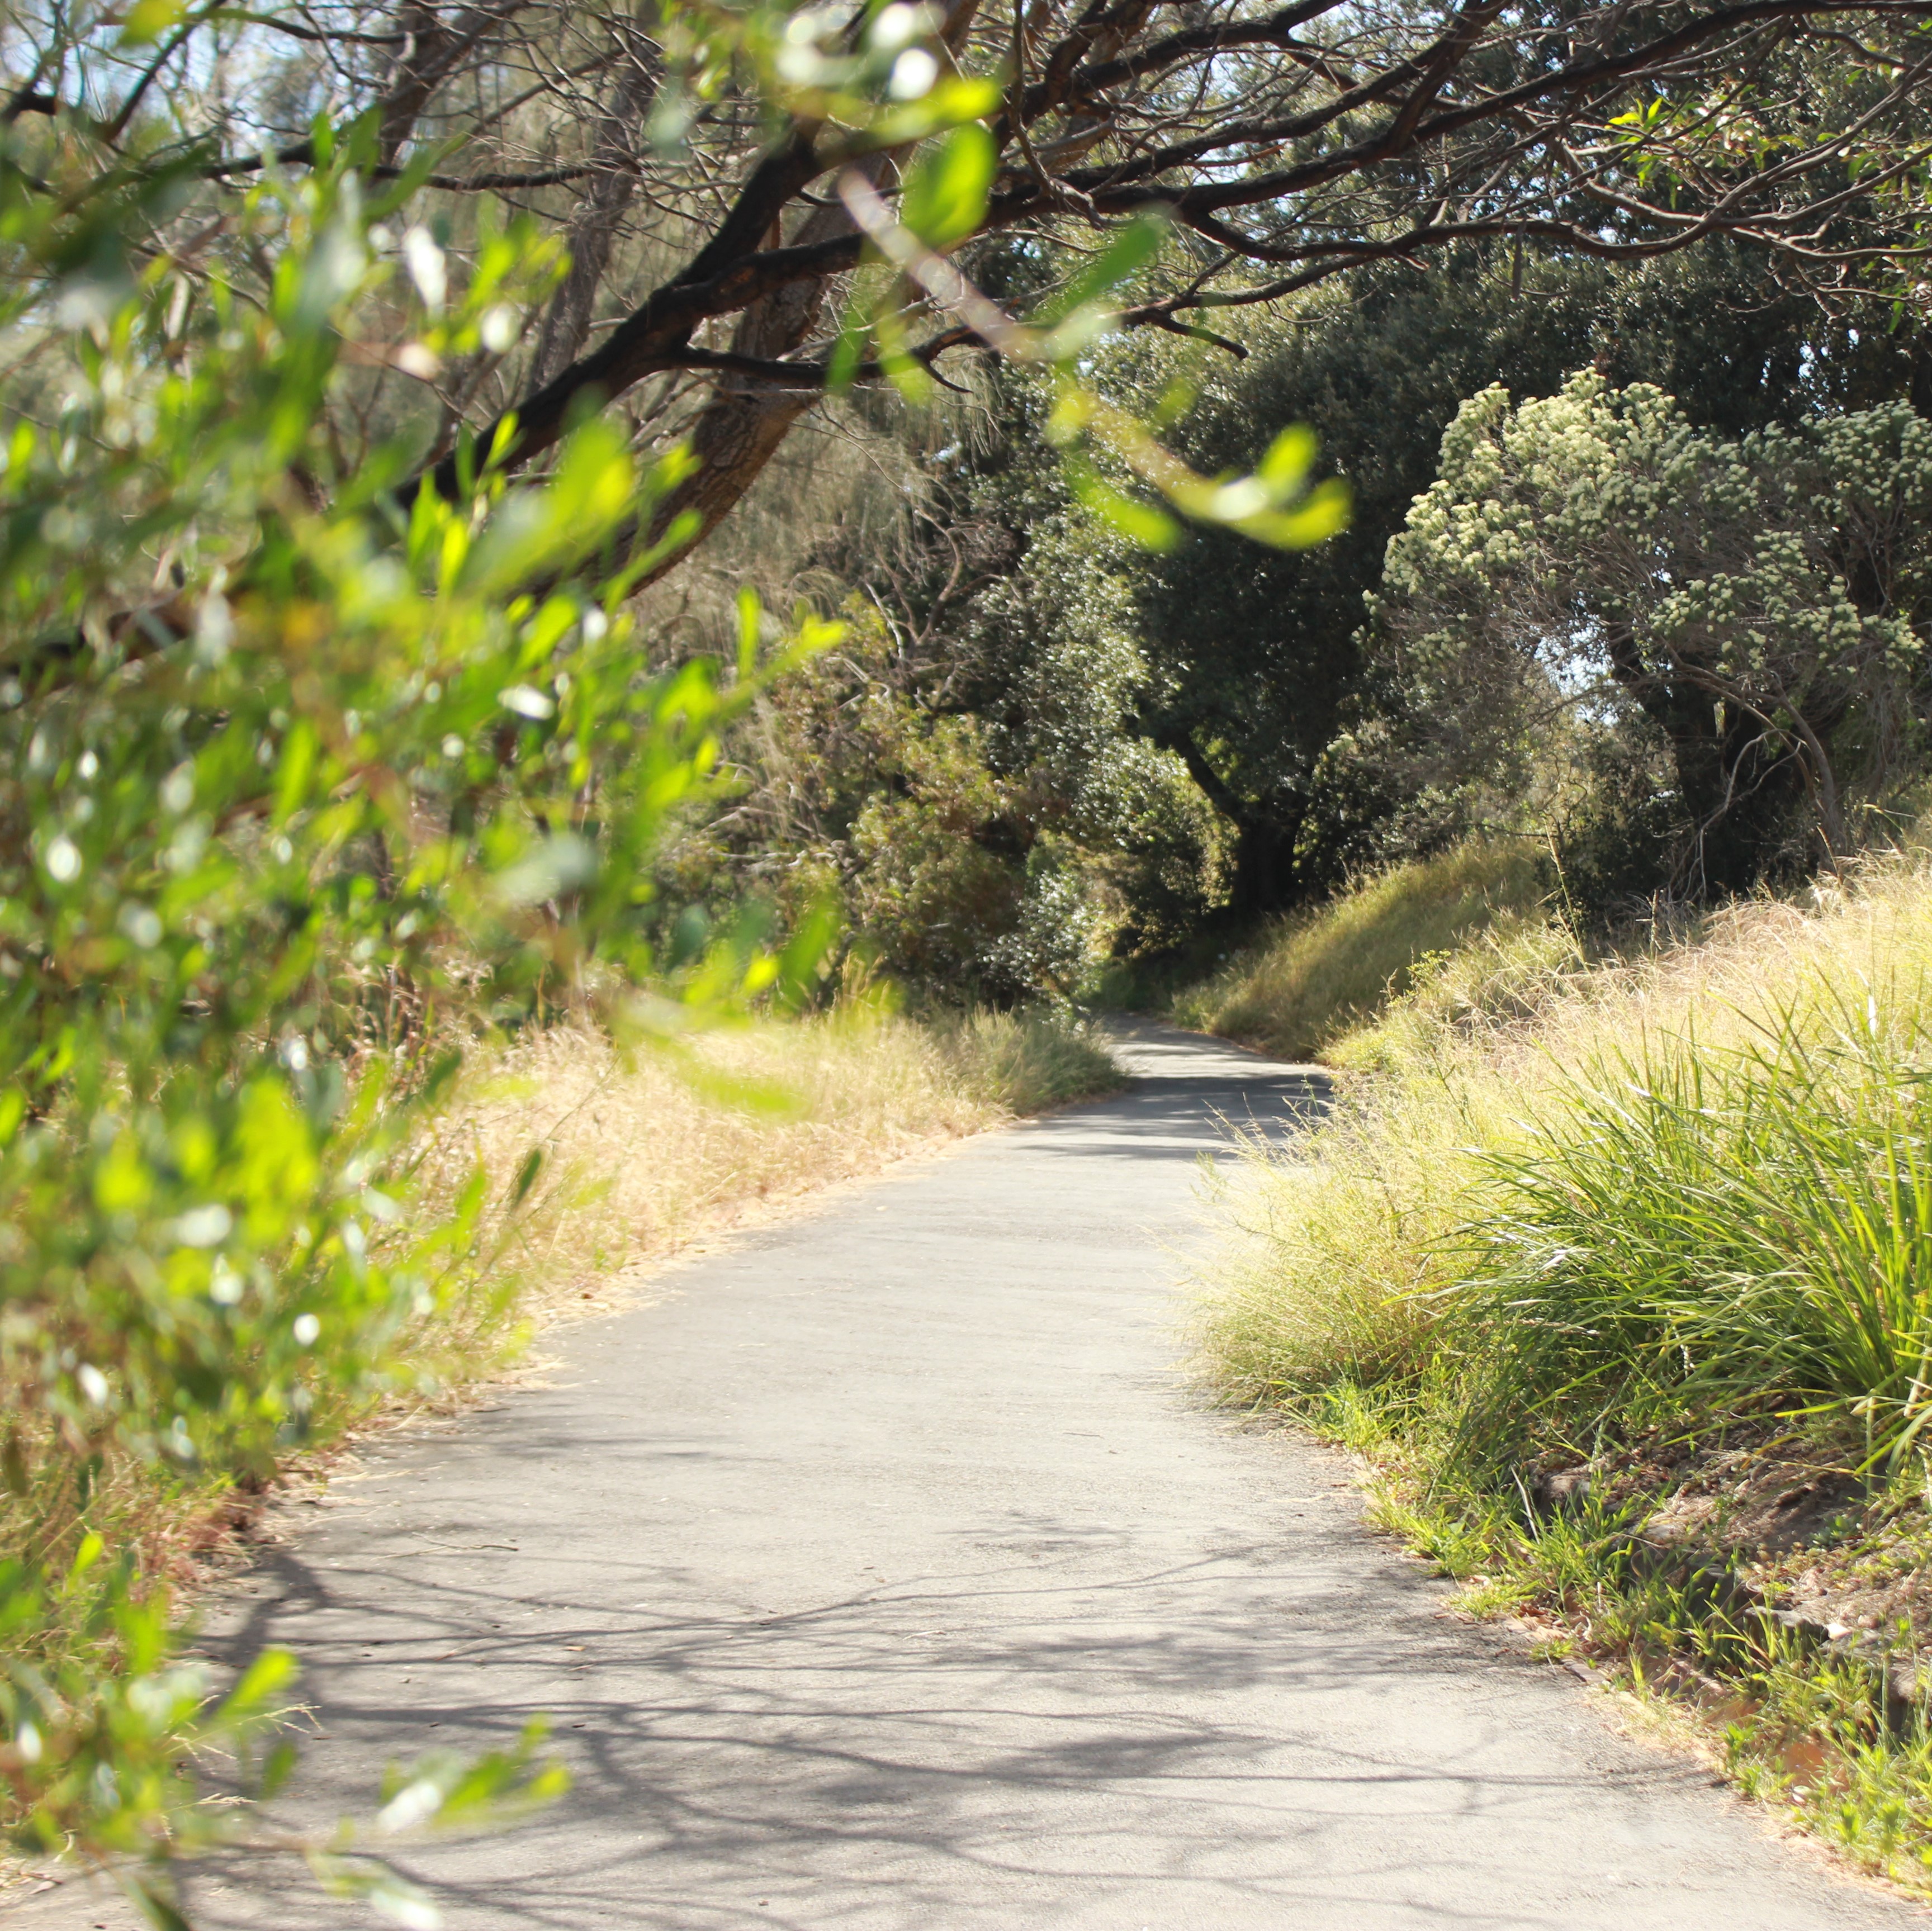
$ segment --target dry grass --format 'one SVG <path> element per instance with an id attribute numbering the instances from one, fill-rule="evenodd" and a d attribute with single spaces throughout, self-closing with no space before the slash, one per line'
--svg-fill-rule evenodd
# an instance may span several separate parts
<path id="1" fill-rule="evenodd" d="M 1231 1401 L 1288 1407 L 1371 1458 L 1382 1522 L 1470 1587 L 1462 1606 L 1538 1618 L 1552 1642 L 1618 1660 L 1634 1678 L 1705 1699 L 1739 1788 L 1783 1804 L 1859 1863 L 1920 1889 L 1932 1880 L 1932 1618 L 1922 1592 L 1932 1423 L 1924 1372 L 1932 1195 L 1925 1099 L 1932 1057 L 1932 858 L 1917 851 L 1876 862 L 1795 903 L 1747 904 L 1666 943 L 1592 964 L 1549 928 L 1526 928 L 1468 946 L 1334 1057 L 1378 1070 L 1344 1081 L 1332 1121 L 1285 1151 L 1255 1145 L 1226 1196 L 1232 1229 L 1201 1309 L 1203 1366 Z M 1590 1486 L 1574 1510 L 1532 1501 L 1548 1476 L 1582 1468 Z M 1744 1600 L 1798 1618 L 1792 1636 L 1735 1606 Z M 1917 1672 L 1915 1707 L 1897 1707 L 1899 1669 Z M 1775 1525 L 1762 1532 L 1746 1503 L 1762 1489 Z"/>
<path id="2" fill-rule="evenodd" d="M 1932 1008 L 1932 859 L 1919 853 L 1874 864 L 1844 883 L 1820 886 L 1803 904 L 1760 901 L 1716 914 L 1671 943 L 1589 964 L 1561 929 L 1528 922 L 1474 941 L 1424 976 L 1412 999 L 1331 1042 L 1330 1059 L 1376 1072 L 1342 1085 L 1332 1120 L 1319 1133 L 1277 1156 L 1257 1149 L 1226 1195 L 1232 1237 L 1206 1302 L 1202 1334 L 1209 1372 L 1231 1394 L 1262 1400 L 1348 1380 L 1378 1382 L 1423 1345 L 1436 1315 L 1430 1297 L 1454 1284 L 1444 1243 L 1484 1211 L 1490 1157 L 1516 1149 L 1570 1107 L 1576 1078 L 1605 1065 L 1667 1057 L 1688 1042 L 1712 1056 L 1750 1046 L 1784 1029 L 1827 1039 L 1870 1000 L 1884 1016 L 1916 1020 Z"/>
<path id="3" fill-rule="evenodd" d="M 1531 847 L 1472 841 L 1437 857 L 1400 865 L 1364 878 L 1334 901 L 1281 922 L 1204 983 L 1179 996 L 1173 1009 L 1178 1023 L 1234 1039 L 1293 1060 L 1323 1055 L 1338 1038 L 1375 1018 L 1435 961 L 1492 926 L 1512 931 L 1533 916 L 1547 895 L 1539 857 Z"/>
<path id="4" fill-rule="evenodd" d="M 980 1015 L 945 1024 L 924 1024 L 858 1008 L 818 1019 L 764 1022 L 704 1036 L 684 1051 L 620 1053 L 602 1033 L 571 1025 L 554 1027 L 500 1052 L 468 1073 L 424 1161 L 420 1180 L 433 1206 L 448 1200 L 478 1167 L 488 1175 L 501 1259 L 488 1273 L 510 1294 L 482 1289 L 449 1316 L 462 1352 L 481 1346 L 507 1308 L 538 1324 L 600 1294 L 613 1277 L 759 1207 L 872 1171 L 904 1155 L 1118 1084 L 1118 1073 L 1102 1048 L 1074 1023 L 1046 1015 Z M 506 1203 L 532 1147 L 544 1153 L 538 1181 L 514 1213 Z"/>

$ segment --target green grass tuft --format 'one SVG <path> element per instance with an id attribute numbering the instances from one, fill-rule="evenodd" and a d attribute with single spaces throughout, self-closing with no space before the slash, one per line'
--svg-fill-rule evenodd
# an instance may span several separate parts
<path id="1" fill-rule="evenodd" d="M 1124 1083 L 1121 1069 L 1090 1024 L 1058 1007 L 1040 1006 L 1004 1012 L 983 1009 L 932 1022 L 938 1045 L 966 1090 L 1017 1116 L 1117 1090 Z"/>
<path id="2" fill-rule="evenodd" d="M 1802 907 L 1766 902 L 1734 908 L 1669 947 L 1591 963 L 1556 925 L 1494 921 L 1333 1049 L 1342 1063 L 1374 1070 L 1343 1081 L 1328 1121 L 1285 1149 L 1254 1143 L 1222 1192 L 1229 1236 L 1207 1282 L 1199 1318 L 1202 1366 L 1228 1402 L 1289 1411 L 1367 1459 L 1379 1519 L 1464 1584 L 1460 1607 L 1540 1623 L 1546 1648 L 1610 1659 L 1640 1690 L 1696 1713 L 1742 1787 L 1787 1806 L 1859 1862 L 1932 1889 L 1932 1729 L 1888 1687 L 1902 1659 L 1932 1689 L 1932 1603 L 1919 1585 L 1932 1537 L 1932 870 L 1922 854 L 1877 864 Z M 1780 1609 L 1850 1636 L 1795 1645 L 1760 1611 Z M 1547 1478 L 1585 1463 L 1592 1477 L 1582 1503 L 1552 1504 Z"/>

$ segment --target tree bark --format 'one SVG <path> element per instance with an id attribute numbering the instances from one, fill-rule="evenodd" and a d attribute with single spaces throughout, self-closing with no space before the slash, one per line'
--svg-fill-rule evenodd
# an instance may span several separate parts
<path id="1" fill-rule="evenodd" d="M 638 133 L 656 95 L 660 76 L 656 52 L 646 39 L 641 18 L 627 25 L 620 72 L 600 115 L 590 158 L 595 172 L 568 232 L 569 268 L 546 314 L 529 379 L 536 388 L 548 385 L 577 359 L 588 338 L 597 295 L 608 270 L 619 227 L 634 196 L 638 181 Z"/>
<path id="2" fill-rule="evenodd" d="M 1282 811 L 1243 799 L 1222 778 L 1185 729 L 1171 729 L 1154 734 L 1156 745 L 1179 756 L 1210 804 L 1235 832 L 1236 845 L 1227 915 L 1235 923 L 1247 923 L 1268 914 L 1289 909 L 1303 897 L 1294 850 L 1307 808 L 1306 799 L 1298 797 Z"/>
<path id="3" fill-rule="evenodd" d="M 659 542 L 676 517 L 694 512 L 699 522 L 689 540 L 658 561 L 640 580 L 640 589 L 662 577 L 706 538 L 749 490 L 800 417 L 820 398 L 816 391 L 779 389 L 768 383 L 727 378 L 719 382 L 692 434 L 692 450 L 700 466 L 656 511 L 644 539 L 647 545 Z M 793 353 L 810 339 L 820 323 L 830 277 L 784 286 L 755 302 L 741 315 L 731 337 L 732 352 L 759 360 L 775 360 Z M 800 223 L 788 245 L 812 246 L 852 232 L 854 223 L 842 203 L 813 209 Z M 881 155 L 859 169 L 876 184 L 892 164 Z"/>

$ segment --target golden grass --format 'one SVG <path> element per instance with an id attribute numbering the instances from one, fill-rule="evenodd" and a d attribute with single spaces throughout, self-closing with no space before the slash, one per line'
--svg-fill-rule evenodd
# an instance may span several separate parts
<path id="1" fill-rule="evenodd" d="M 1198 1309 L 1202 1367 L 1231 1402 L 1286 1407 L 1366 1456 L 1378 1519 L 1467 1586 L 1458 1602 L 1472 1614 L 1508 1611 L 1688 1702 L 1729 1777 L 1864 1865 L 1922 1892 L 1932 1865 L 1932 1718 L 1898 1716 L 1885 1668 L 1932 1678 L 1932 1626 L 1916 1608 L 1928 1535 L 1923 1368 L 1924 1082 L 1932 1059 L 1932 856 L 1916 850 L 1874 862 L 1793 902 L 1741 904 L 1668 943 L 1592 964 L 1558 931 L 1532 926 L 1480 939 L 1427 974 L 1377 1023 L 1336 1042 L 1334 1058 L 1376 1071 L 1343 1078 L 1332 1121 L 1285 1150 L 1254 1144 L 1226 1192 L 1228 1231 Z M 1882 1630 L 1880 1661 L 1754 1633 L 1694 1582 L 1721 1566 L 1775 1607 L 1796 1604 L 1827 1626 Z M 1784 1490 L 1796 1466 L 1843 1485 L 1844 1513 L 1789 1549 L 1764 1539 L 1739 1498 Z M 1630 1563 L 1631 1533 L 1667 1516 L 1679 1486 L 1709 1507 L 1682 1564 Z M 1593 1489 L 1577 1511 L 1533 1510 L 1528 1489 L 1549 1450 L 1561 1467 L 1588 1458 Z M 1682 1380 L 1643 1354 L 1658 1308 L 1688 1311 Z M 1904 1345 L 1906 1394 L 1886 1350 Z"/>
<path id="2" fill-rule="evenodd" d="M 1082 1028 L 1049 1015 L 980 1015 L 925 1024 L 860 1007 L 812 1019 L 766 1021 L 701 1036 L 682 1050 L 620 1053 L 602 1033 L 570 1024 L 553 1027 L 496 1053 L 467 1073 L 424 1158 L 419 1180 L 431 1208 L 450 1199 L 478 1166 L 488 1177 L 500 1258 L 489 1274 L 510 1287 L 509 1307 L 538 1324 L 601 1293 L 616 1276 L 761 1207 L 877 1170 L 898 1157 L 1119 1083 L 1112 1062 Z M 462 1348 L 480 1343 L 501 1309 L 484 1291 L 451 1315 Z M 504 1204 L 532 1146 L 544 1156 L 538 1183 L 514 1213 Z"/>
<path id="3" fill-rule="evenodd" d="M 1173 1010 L 1178 1023 L 1231 1037 L 1293 1060 L 1321 1056 L 1339 1036 L 1373 1018 L 1432 961 L 1492 926 L 1512 928 L 1533 914 L 1547 895 L 1538 855 L 1528 846 L 1473 841 L 1438 856 L 1400 865 L 1364 878 L 1332 902 L 1281 922 L 1207 982 L 1178 997 Z"/>
<path id="4" fill-rule="evenodd" d="M 1284 1153 L 1253 1147 L 1223 1194 L 1229 1237 L 1203 1295 L 1200 1331 L 1205 1371 L 1234 1399 L 1289 1399 L 1343 1381 L 1378 1382 L 1417 1357 L 1435 1319 L 1430 1296 L 1454 1285 L 1442 1243 L 1483 1212 L 1486 1156 L 1523 1145 L 1538 1123 L 1563 1116 L 1578 1078 L 1604 1064 L 1692 1049 L 1717 1053 L 1756 1042 L 1790 1024 L 1801 1035 L 1828 1040 L 1852 1012 L 1916 1022 L 1932 1004 L 1932 858 L 1919 850 L 1870 863 L 1844 881 L 1820 885 L 1801 903 L 1750 901 L 1711 916 L 1673 942 L 1587 964 L 1574 941 L 1538 921 L 1478 939 L 1376 1021 L 1336 1039 L 1330 1055 L 1339 1065 L 1377 1068 L 1370 1078 L 1344 1078 L 1330 1122 Z"/>

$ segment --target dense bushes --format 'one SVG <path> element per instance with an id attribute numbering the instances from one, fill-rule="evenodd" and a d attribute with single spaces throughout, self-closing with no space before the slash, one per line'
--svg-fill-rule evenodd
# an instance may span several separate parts
<path id="1" fill-rule="evenodd" d="M 69 275 L 76 236 L 58 203 L 14 205 L 6 235 L 17 276 L 0 324 L 20 332 L 66 288 L 70 328 L 38 340 L 40 373 L 64 398 L 52 422 L 14 418 L 0 486 L 0 1402 L 4 1414 L 0 1756 L 15 1827 L 45 1847 L 166 1855 L 217 1828 L 178 1773 L 190 1741 L 238 1742 L 272 1709 L 286 1660 L 272 1659 L 213 1713 L 202 1674 L 172 1656 L 164 1582 L 196 1498 L 266 1480 L 281 1457 L 436 1369 L 436 1321 L 476 1285 L 492 1201 L 480 1170 L 434 1204 L 409 1188 L 411 1136 L 444 1096 L 465 1038 L 572 1000 L 622 1030 L 663 1027 L 785 975 L 744 928 L 715 945 L 682 932 L 656 902 L 651 865 L 672 813 L 711 781 L 716 735 L 764 674 L 748 654 L 728 694 L 710 666 L 638 676 L 622 577 L 597 572 L 592 553 L 668 479 L 640 475 L 616 436 L 592 424 L 570 440 L 546 482 L 512 490 L 470 449 L 462 499 L 394 497 L 410 452 L 396 439 L 350 448 L 330 414 L 346 345 L 369 325 L 401 322 L 424 358 L 474 352 L 501 303 L 544 286 L 554 263 L 520 231 L 487 234 L 460 278 L 425 232 L 402 248 L 382 224 L 411 183 L 367 193 L 368 126 L 295 183 L 272 175 L 240 206 L 229 239 L 272 267 L 265 306 L 163 253 L 138 268 L 124 256 L 112 196 L 79 199 L 97 229 L 84 289 Z M 534 1159 L 507 1177 L 509 1205 L 532 1184 Z M 404 253 L 424 297 L 396 293 Z M 676 971 L 653 1006 L 638 988 Z"/>

